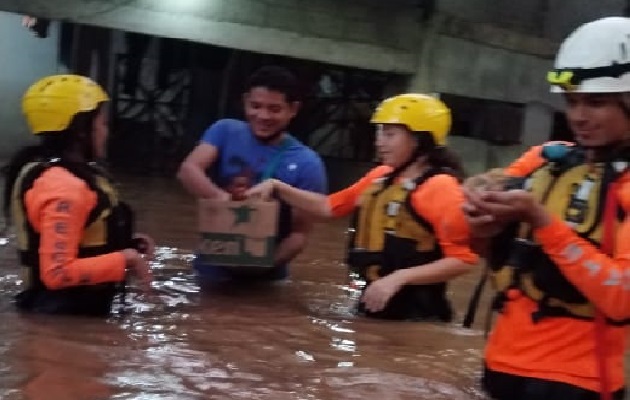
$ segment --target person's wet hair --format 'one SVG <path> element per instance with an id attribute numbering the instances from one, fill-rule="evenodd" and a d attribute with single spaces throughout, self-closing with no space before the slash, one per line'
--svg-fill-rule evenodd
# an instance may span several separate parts
<path id="1" fill-rule="evenodd" d="M 430 133 L 421 132 L 419 138 L 419 149 L 421 149 L 422 155 L 426 155 L 428 164 L 433 167 L 448 169 L 461 183 L 466 177 L 466 173 L 462 163 L 458 155 L 446 147 L 442 146 L 436 146 L 433 138 Z"/>

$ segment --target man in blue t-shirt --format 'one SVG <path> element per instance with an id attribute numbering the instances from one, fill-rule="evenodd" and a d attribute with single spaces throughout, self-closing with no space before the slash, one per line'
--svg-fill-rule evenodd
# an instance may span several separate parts
<path id="1" fill-rule="evenodd" d="M 302 189 L 323 193 L 327 192 L 327 181 L 324 166 L 319 156 L 287 132 L 286 128 L 298 111 L 300 104 L 297 97 L 298 84 L 294 76 L 284 68 L 273 66 L 259 68 L 248 80 L 243 97 L 245 115 L 247 122 L 230 119 L 219 120 L 207 129 L 200 142 L 182 163 L 178 173 L 178 179 L 189 192 L 201 198 L 242 200 L 246 190 L 262 179 L 272 177 Z M 236 278 L 243 279 L 268 280 L 283 279 L 288 275 L 287 264 L 303 250 L 312 227 L 312 220 L 300 212 L 282 204 L 280 209 L 279 240 L 275 256 L 276 267 L 262 274 L 253 275 L 239 273 L 238 269 L 226 268 L 194 262 L 193 266 L 204 281 L 213 281 Z"/>

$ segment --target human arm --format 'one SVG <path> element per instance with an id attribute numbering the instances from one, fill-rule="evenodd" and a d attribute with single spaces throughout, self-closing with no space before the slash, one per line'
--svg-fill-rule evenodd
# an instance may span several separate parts
<path id="1" fill-rule="evenodd" d="M 143 279 L 150 278 L 149 268 L 135 250 L 127 249 L 94 257 L 78 258 L 78 251 L 86 220 L 90 212 L 96 204 L 96 194 L 89 189 L 86 184 L 62 168 L 53 167 L 42 174 L 34 183 L 32 188 L 25 193 L 24 198 L 28 218 L 33 227 L 40 235 L 39 256 L 40 277 L 45 286 L 52 290 L 82 285 L 89 285 L 112 282 L 120 282 L 124 280 L 126 267 Z"/>
<path id="2" fill-rule="evenodd" d="M 289 262 L 299 254 L 306 246 L 308 242 L 308 239 L 313 227 L 313 222 L 312 217 L 297 209 L 291 209 L 292 221 L 291 232 L 279 243 L 274 256 L 274 265 L 281 265 Z"/>
<path id="3" fill-rule="evenodd" d="M 230 200 L 230 195 L 215 184 L 206 173 L 207 169 L 211 167 L 217 158 L 218 150 L 215 146 L 205 143 L 199 143 L 180 165 L 177 175 L 178 180 L 182 183 L 183 187 L 190 193 L 200 198 L 209 198 L 225 200 Z"/>
<path id="4" fill-rule="evenodd" d="M 461 189 L 455 179 L 446 175 L 439 175 L 425 182 L 426 186 L 419 189 L 412 195 L 412 205 L 417 213 L 427 220 L 434 229 L 435 235 L 444 257 L 438 260 L 425 264 L 397 270 L 371 283 L 366 290 L 363 297 L 366 307 L 372 311 L 382 310 L 393 295 L 406 285 L 432 284 L 447 281 L 472 270 L 479 259 L 471 249 L 469 242 L 469 230 L 461 208 L 464 198 Z"/>
<path id="5" fill-rule="evenodd" d="M 224 120 L 220 120 L 210 126 L 205 132 L 199 143 L 191 152 L 181 164 L 177 174 L 177 177 L 187 191 L 199 198 L 209 198 L 223 200 L 229 200 L 231 196 L 224 190 L 219 187 L 207 174 L 207 170 L 213 166 L 216 162 L 224 145 L 226 138 L 230 133 L 230 121 Z"/>
<path id="6" fill-rule="evenodd" d="M 493 169 L 484 173 L 470 177 L 463 183 L 463 189 L 465 201 L 461 206 L 470 229 L 471 245 L 477 254 L 486 256 L 493 237 L 504 231 L 507 227 L 505 222 L 498 221 L 492 216 L 484 212 L 477 206 L 483 194 L 489 191 L 501 191 L 507 189 L 505 186 L 510 184 L 514 179 L 524 178 L 544 164 L 545 160 L 542 156 L 543 146 L 533 146 L 504 169 Z M 559 143 L 566 145 L 571 144 L 563 142 L 550 142 L 550 144 Z"/>
<path id="7" fill-rule="evenodd" d="M 524 191 L 515 191 L 506 193 L 493 194 L 485 199 L 489 212 L 501 219 L 506 219 L 510 212 L 514 215 L 514 219 L 528 222 L 532 227 L 535 240 L 568 280 L 591 302 L 607 316 L 612 319 L 618 320 L 630 318 L 630 219 L 626 216 L 617 228 L 614 240 L 614 256 L 607 255 L 597 247 L 582 238 L 559 218 L 548 213 L 545 208 Z M 626 181 L 617 192 L 623 210 L 630 210 L 630 183 L 626 177 Z"/>
<path id="8" fill-rule="evenodd" d="M 379 167 L 369 172 L 357 182 L 345 189 L 339 191 L 327 196 L 323 194 L 297 188 L 275 179 L 269 179 L 255 186 L 246 192 L 246 197 L 257 197 L 265 199 L 271 199 L 273 195 L 295 208 L 299 209 L 312 216 L 323 218 L 340 217 L 347 215 L 357 206 L 358 199 L 362 192 L 371 184 L 373 180 L 380 177 L 389 171 L 387 168 Z"/>
<path id="9" fill-rule="evenodd" d="M 294 207 L 289 203 L 285 201 L 290 207 L 291 225 L 289 234 L 280 241 L 276 250 L 274 257 L 275 265 L 279 265 L 286 264 L 298 255 L 306 246 L 314 224 L 314 220 L 315 216 L 306 212 L 300 208 Z M 325 193 L 328 191 L 328 184 L 325 170 L 323 164 L 319 158 L 317 158 L 306 164 L 300 169 L 301 173 L 295 183 L 295 189 L 302 191 L 306 196 L 313 195 L 320 196 L 326 201 Z"/>

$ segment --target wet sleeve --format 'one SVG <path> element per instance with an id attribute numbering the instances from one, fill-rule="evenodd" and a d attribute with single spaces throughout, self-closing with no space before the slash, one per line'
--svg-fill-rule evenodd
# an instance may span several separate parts
<path id="1" fill-rule="evenodd" d="M 46 287 L 52 290 L 75 286 L 123 281 L 125 272 L 125 258 L 121 252 L 115 252 L 95 257 L 78 258 L 78 250 L 85 223 L 91 210 L 96 205 L 96 194 L 90 190 L 85 183 L 60 168 L 51 168 L 35 181 L 34 185 L 25 195 L 25 202 L 29 220 L 40 235 L 39 255 L 41 278 Z"/>
<path id="2" fill-rule="evenodd" d="M 626 211 L 626 217 L 616 230 L 614 258 L 602 253 L 599 249 L 577 235 L 571 228 L 558 218 L 554 218 L 550 224 L 533 232 L 537 241 L 543 249 L 558 266 L 565 277 L 588 299 L 610 318 L 617 320 L 630 318 L 630 217 Z M 620 199 L 623 209 L 630 210 L 630 183 L 626 183 L 619 192 L 620 198 L 625 197 L 625 202 Z"/>
<path id="3" fill-rule="evenodd" d="M 469 227 L 462 209 L 465 200 L 461 186 L 454 177 L 447 175 L 437 175 L 424 183 L 412 196 L 412 205 L 415 211 L 433 227 L 435 235 L 445 257 L 456 258 L 466 263 L 473 264 L 478 262 L 478 256 L 471 248 Z"/>
<path id="4" fill-rule="evenodd" d="M 360 195 L 369 187 L 373 180 L 382 177 L 390 171 L 390 168 L 384 166 L 380 166 L 371 170 L 363 177 L 355 183 L 347 188 L 329 195 L 328 200 L 332 215 L 335 217 L 341 217 L 350 214 L 356 207 Z"/>

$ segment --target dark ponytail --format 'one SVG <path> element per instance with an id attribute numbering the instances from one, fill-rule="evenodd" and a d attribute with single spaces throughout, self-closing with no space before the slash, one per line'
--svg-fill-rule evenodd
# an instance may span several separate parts
<path id="1" fill-rule="evenodd" d="M 442 146 L 436 146 L 432 136 L 430 134 L 422 132 L 424 133 L 420 135 L 419 142 L 419 149 L 430 149 L 423 153 L 427 156 L 426 160 L 429 165 L 435 168 L 440 168 L 447 169 L 461 183 L 466 177 L 466 173 L 460 158 L 451 150 Z"/>
<path id="2" fill-rule="evenodd" d="M 449 169 L 461 184 L 467 175 L 459 157 L 451 150 L 445 147 L 436 147 L 428 154 L 427 161 L 431 166 L 441 168 Z"/>

